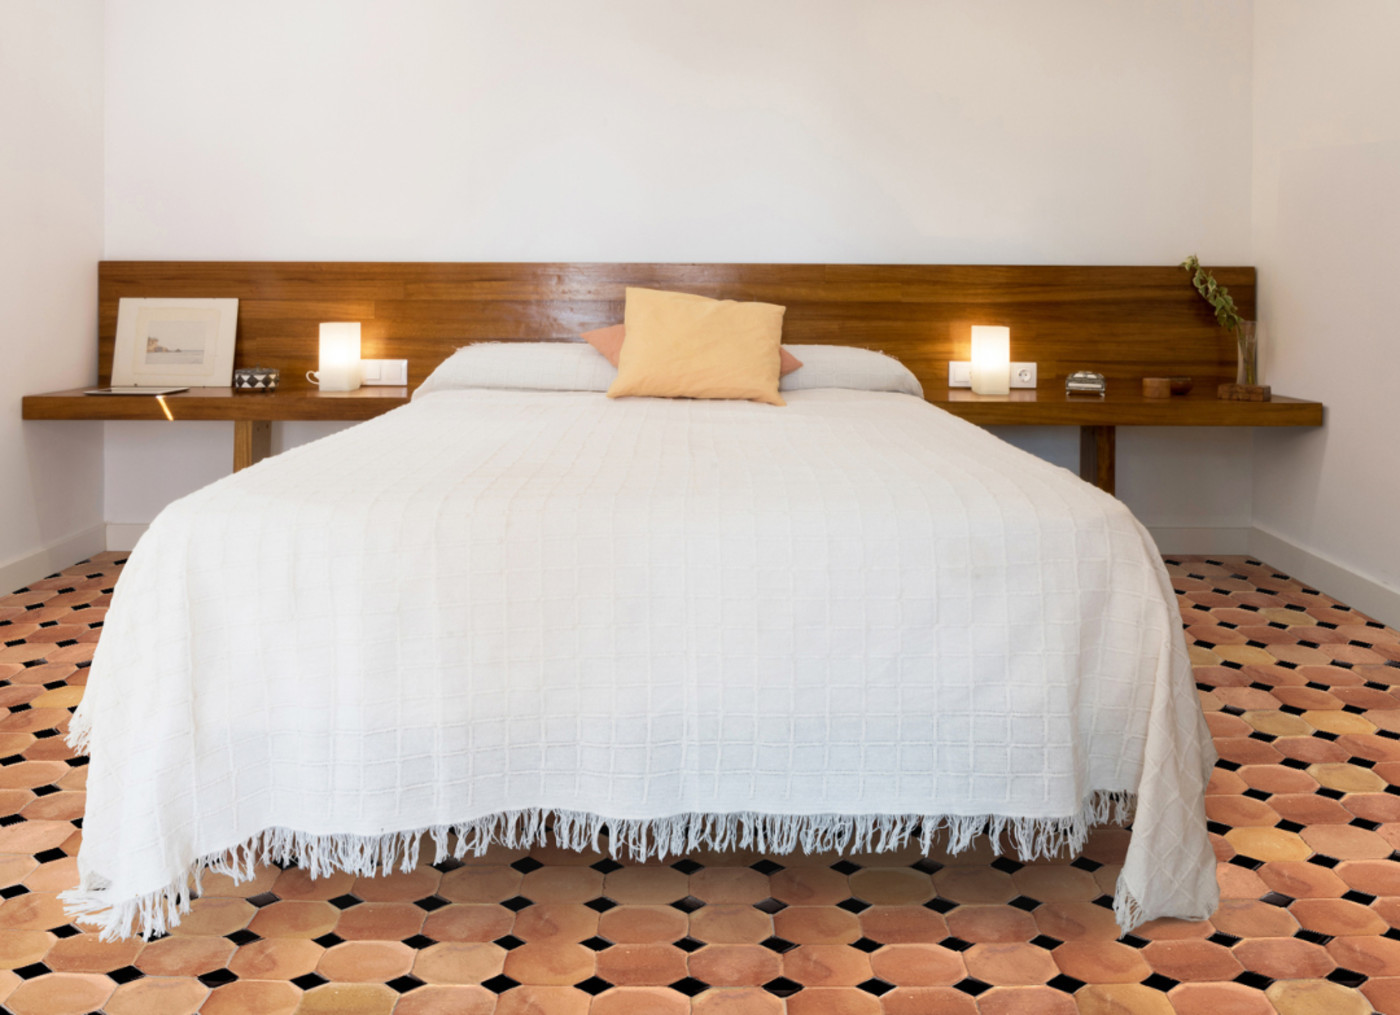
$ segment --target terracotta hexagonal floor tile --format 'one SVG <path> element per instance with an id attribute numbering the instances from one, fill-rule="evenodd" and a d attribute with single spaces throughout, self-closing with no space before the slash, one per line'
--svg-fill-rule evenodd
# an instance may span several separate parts
<path id="1" fill-rule="evenodd" d="M 1028 944 L 975 944 L 962 955 L 970 976 L 994 985 L 1024 985 L 1043 984 L 1060 974 L 1049 952 Z"/>
<path id="2" fill-rule="evenodd" d="M 256 941 L 240 946 L 228 963 L 229 970 L 244 979 L 265 980 L 290 980 L 311 972 L 315 969 L 325 949 L 310 939 L 301 937 L 279 937 Z"/>
<path id="3" fill-rule="evenodd" d="M 951 987 L 901 987 L 880 997 L 885 1015 L 965 1015 L 978 1015 L 978 1005 L 971 995 Z"/>
<path id="4" fill-rule="evenodd" d="M 331 931 L 336 926 L 341 912 L 327 902 L 321 901 L 279 901 L 258 910 L 249 923 L 248 929 L 264 938 L 289 937 L 315 938 Z"/>
<path id="5" fill-rule="evenodd" d="M 1237 983 L 1183 983 L 1170 992 L 1170 1000 L 1176 1015 L 1275 1015 L 1274 1007 L 1263 993 L 1255 989 Z"/>
<path id="6" fill-rule="evenodd" d="M 710 904 L 753 904 L 771 896 L 780 898 L 790 903 L 811 901 L 775 896 L 769 878 L 748 867 L 707 867 L 689 876 L 689 894 Z"/>
<path id="7" fill-rule="evenodd" d="M 176 936 L 198 936 L 225 935 L 247 927 L 258 911 L 246 899 L 229 897 L 211 897 L 194 900 L 189 913 L 183 916 L 179 924 L 169 931 Z"/>
<path id="8" fill-rule="evenodd" d="M 577 1009 L 579 1015 L 586 1012 L 590 1015 L 690 1015 L 691 1001 L 686 995 L 665 988 L 645 987 L 615 987 L 596 996 L 589 1008 L 586 996 L 577 991 L 584 1000 L 584 1007 Z M 551 1007 L 542 1007 L 539 1012 L 554 1015 L 558 1009 Z"/>
<path id="9" fill-rule="evenodd" d="M 1289 907 L 1291 913 L 1303 928 L 1331 936 L 1383 934 L 1388 928 L 1386 922 L 1373 910 L 1357 903 L 1341 899 L 1329 899 L 1315 900 L 1302 899 L 1295 902 Z"/>
<path id="10" fill-rule="evenodd" d="M 1333 871 L 1305 861 L 1280 861 L 1266 864 L 1257 872 L 1270 890 L 1295 898 L 1340 898 L 1348 889 L 1346 883 Z"/>
<path id="11" fill-rule="evenodd" d="M 728 987 L 708 990 L 695 997 L 691 1003 L 691 1015 L 784 1015 L 786 1008 L 783 1000 L 765 990 L 755 987 Z"/>
<path id="12" fill-rule="evenodd" d="M 328 980 L 342 982 L 385 982 L 407 974 L 414 965 L 415 953 L 408 946 L 398 942 L 378 941 L 349 941 L 331 947 L 321 956 L 316 971 Z"/>
<path id="13" fill-rule="evenodd" d="M 285 872 L 274 866 L 266 865 L 259 865 L 251 879 L 239 882 L 227 874 L 205 873 L 202 878 L 200 891 L 202 897 L 233 897 L 244 898 L 270 891 Z"/>
<path id="14" fill-rule="evenodd" d="M 1393 896 L 1400 896 L 1400 865 L 1388 859 L 1367 861 L 1349 861 L 1341 863 L 1335 871 L 1349 888 L 1376 895 Z"/>
<path id="15" fill-rule="evenodd" d="M 234 943 L 224 937 L 202 936 L 168 937 L 148 943 L 140 952 L 134 964 L 148 975 L 162 977 L 195 977 L 225 967 L 235 949 Z"/>
<path id="16" fill-rule="evenodd" d="M 334 928 L 336 934 L 348 940 L 379 940 L 402 941 L 420 932 L 427 914 L 424 910 L 408 902 L 384 902 L 380 903 L 364 903 L 353 906 L 341 912 Z"/>
<path id="17" fill-rule="evenodd" d="M 1268 803 L 1241 796 L 1218 795 L 1207 798 L 1206 805 L 1207 819 L 1237 828 L 1249 826 L 1271 827 L 1278 822 L 1279 816 Z"/>
<path id="18" fill-rule="evenodd" d="M 1028 865 L 1012 874 L 1013 883 L 1019 894 L 1045 902 L 1056 901 L 1091 901 L 1102 893 L 1093 874 L 1065 864 L 1040 864 Z"/>
<path id="19" fill-rule="evenodd" d="M 350 892 L 366 902 L 400 902 L 404 900 L 425 898 L 436 893 L 443 877 L 434 867 L 421 865 L 407 872 L 397 870 L 368 877 L 357 877 Z"/>
<path id="20" fill-rule="evenodd" d="M 198 980 L 190 977 L 146 977 L 119 985 L 103 1007 L 106 1015 L 193 1015 L 200 1011 L 210 992 L 208 988 Z"/>
<path id="21" fill-rule="evenodd" d="M 200 1010 L 200 1015 L 293 1015 L 301 1002 L 303 992 L 292 983 L 280 980 L 250 980 L 231 983 L 215 989 L 204 1002 Z"/>
<path id="22" fill-rule="evenodd" d="M 951 986 L 968 976 L 963 953 L 937 945 L 901 944 L 886 946 L 870 956 L 871 969 L 875 976 L 901 987 L 928 987 Z"/>
<path id="23" fill-rule="evenodd" d="M 1392 851 L 1391 846 L 1380 834 L 1358 827 L 1335 825 L 1322 825 L 1305 828 L 1299 835 L 1314 851 L 1342 860 L 1386 859 Z"/>
<path id="24" fill-rule="evenodd" d="M 774 918 L 765 912 L 751 906 L 723 905 L 706 906 L 690 914 L 689 929 L 691 936 L 707 942 L 726 944 L 758 943 L 774 933 Z M 824 907 L 796 907 L 811 909 L 820 914 L 836 912 L 855 920 L 855 915 Z M 778 912 L 779 917 L 790 910 Z"/>
<path id="25" fill-rule="evenodd" d="M 787 1015 L 881 1015 L 882 1007 L 880 1000 L 866 992 L 841 988 L 809 988 L 787 998 Z"/>
<path id="26" fill-rule="evenodd" d="M 948 933 L 964 940 L 974 943 L 1025 943 L 1039 934 L 1032 914 L 1014 906 L 982 906 L 968 905 L 958 907 L 945 916 Z M 942 935 L 931 940 L 941 940 Z"/>
<path id="27" fill-rule="evenodd" d="M 1370 1015 L 1372 1009 L 1361 992 L 1323 980 L 1309 980 L 1301 979 L 1277 982 L 1267 988 L 1265 994 L 1279 1015 Z"/>
<path id="28" fill-rule="evenodd" d="M 1386 793 L 1355 793 L 1347 796 L 1341 803 L 1348 812 L 1364 819 L 1381 823 L 1400 821 L 1400 797 Z"/>
<path id="29" fill-rule="evenodd" d="M 580 928 L 586 931 L 574 940 L 581 940 L 596 931 L 598 914 L 590 909 L 588 918 L 553 923 L 553 918 L 559 909 L 574 910 L 573 906 L 561 907 L 531 906 L 518 915 L 499 905 L 464 903 L 445 906 L 428 914 L 423 922 L 422 933 L 436 941 L 491 941 L 510 933 L 528 915 L 530 919 L 523 921 L 540 939 L 544 939 L 546 922 L 562 936 L 571 934 Z"/>
<path id="30" fill-rule="evenodd" d="M 665 905 L 689 895 L 689 878 L 680 871 L 667 866 L 631 866 L 610 872 L 603 879 L 600 894 L 620 903 L 646 905 Z"/>
<path id="31" fill-rule="evenodd" d="M 932 880 L 929 875 L 911 867 L 878 868 L 862 869 L 850 875 L 849 880 L 852 896 L 873 904 L 896 905 L 913 905 L 925 903 L 935 894 Z"/>
<path id="32" fill-rule="evenodd" d="M 1141 982 L 1153 973 L 1142 951 L 1117 942 L 1104 940 L 1089 940 L 1063 943 L 1050 954 L 1056 966 L 1065 974 L 1088 983 Z"/>
<path id="33" fill-rule="evenodd" d="M 384 984 L 352 983 L 330 983 L 310 989 L 304 995 L 296 1015 L 390 1015 L 400 996 Z"/>
<path id="34" fill-rule="evenodd" d="M 1245 766 L 1236 773 L 1247 786 L 1272 794 L 1309 794 L 1315 792 L 1318 787 L 1316 782 L 1306 771 L 1275 765 L 1263 765 L 1261 766 Z"/>
<path id="35" fill-rule="evenodd" d="M 873 974 L 870 955 L 845 945 L 808 944 L 800 946 L 782 955 L 782 975 L 807 987 L 852 987 L 871 978 Z"/>
<path id="36" fill-rule="evenodd" d="M 29 965 L 43 959 L 55 942 L 54 936 L 44 930 L 23 930 L 21 931 L 0 931 L 0 968 L 11 969 Z"/>
<path id="37" fill-rule="evenodd" d="M 1257 937 L 1243 940 L 1233 948 L 1233 954 L 1245 969 L 1276 979 L 1311 978 L 1323 978 L 1334 969 L 1336 964 L 1321 945 L 1294 938 L 1277 938 Z"/>
<path id="38" fill-rule="evenodd" d="M 1080 1015 L 1173 1015 L 1172 1005 L 1165 994 L 1139 984 L 1103 984 L 1099 985 L 1087 985 L 1075 993 Z"/>
<path id="39" fill-rule="evenodd" d="M 861 925 L 857 915 L 836 907 L 792 906 L 773 915 L 773 933 L 797 944 L 850 944 L 862 936 Z M 698 936 L 706 940 L 712 939 L 697 931 Z"/>
<path id="40" fill-rule="evenodd" d="M 980 1015 L 1075 1015 L 1079 1009 L 1071 996 L 1053 988 L 1042 986 L 999 986 L 979 995 L 977 999 L 977 1009 Z"/>
<path id="41" fill-rule="evenodd" d="M 523 945 L 507 953 L 504 964 L 504 974 L 522 983 L 546 986 L 562 986 L 575 984 L 594 976 L 597 958 L 597 954 L 580 944 L 564 943 L 532 943 Z"/>
<path id="42" fill-rule="evenodd" d="M 604 894 L 603 890 L 604 874 L 587 867 L 561 867 L 541 867 L 523 875 L 519 893 L 537 902 L 562 903 L 583 903 Z"/>
<path id="43" fill-rule="evenodd" d="M 1142 952 L 1153 970 L 1179 981 L 1230 980 L 1243 971 L 1241 964 L 1227 947 L 1204 940 L 1186 941 L 1153 941 Z"/>
<path id="44" fill-rule="evenodd" d="M 506 955 L 505 950 L 495 944 L 450 942 L 433 945 L 417 952 L 412 970 L 414 975 L 428 983 L 457 984 L 479 984 L 502 973 Z"/>
<path id="45" fill-rule="evenodd" d="M 442 875 L 437 894 L 450 901 L 465 903 L 496 903 L 519 894 L 524 875 L 509 866 L 492 864 L 470 864 Z"/>
<path id="46" fill-rule="evenodd" d="M 528 907 L 515 915 L 514 926 L 509 932 L 528 942 L 557 942 L 576 943 L 597 934 L 600 914 L 595 910 L 580 904 L 565 904 L 543 903 Z M 509 911 L 499 907 L 447 907 L 450 908 L 492 909 L 509 915 Z M 446 940 L 428 931 L 425 923 L 425 931 L 439 940 Z"/>
<path id="47" fill-rule="evenodd" d="M 1382 937 L 1345 936 L 1336 938 L 1326 946 L 1326 950 L 1339 965 L 1370 976 L 1385 977 L 1400 977 L 1400 941 Z"/>
<path id="48" fill-rule="evenodd" d="M 941 897 L 965 904 L 1005 904 L 1018 894 L 1010 875 L 988 867 L 949 867 L 937 872 L 933 879 L 938 893 Z"/>
<path id="49" fill-rule="evenodd" d="M 1042 905 L 1034 911 L 1033 916 L 1040 933 L 1062 940 L 1097 938 L 1117 939 L 1120 933 L 1112 911 L 1088 902 L 1053 902 Z"/>
<path id="50" fill-rule="evenodd" d="M 666 944 L 627 944 L 614 946 L 596 954 L 596 976 L 618 986 L 666 986 L 690 975 L 687 964 L 687 954 L 680 949 Z"/>
<path id="51" fill-rule="evenodd" d="M 43 957 L 45 964 L 55 971 L 104 973 L 132 964 L 145 944 L 139 938 L 102 942 L 96 934 L 82 934 L 56 941 Z"/>
<path id="52" fill-rule="evenodd" d="M 949 930 L 944 916 L 924 907 L 894 906 L 874 906 L 859 913 L 859 923 L 864 936 L 881 943 L 935 943 L 948 936 Z"/>
<path id="53" fill-rule="evenodd" d="M 691 954 L 688 961 L 689 974 L 702 981 L 715 987 L 758 987 L 782 975 L 782 958 L 777 952 L 759 945 L 708 945 Z"/>
<path id="54" fill-rule="evenodd" d="M 336 872 L 324 877 L 312 878 L 309 872 L 302 868 L 291 868 L 278 872 L 269 890 L 281 900 L 315 900 L 326 901 L 349 893 L 356 879 L 354 875 L 344 872 Z"/>
<path id="55" fill-rule="evenodd" d="M 6 1007 L 16 1015 L 83 1015 L 103 1008 L 113 993 L 114 985 L 105 975 L 76 973 L 55 973 L 19 983 L 5 1000 Z"/>
<path id="56" fill-rule="evenodd" d="M 394 1009 L 394 1015 L 493 1015 L 497 1007 L 497 996 L 485 988 L 473 985 L 441 985 L 431 984 L 415 989 L 401 998 Z"/>
<path id="57" fill-rule="evenodd" d="M 848 877 L 826 866 L 813 866 L 795 865 L 770 876 L 769 880 L 771 896 L 791 905 L 830 905 L 850 897 L 853 892 Z"/>
<path id="58" fill-rule="evenodd" d="M 1274 828 L 1245 827 L 1231 829 L 1224 836 L 1239 854 L 1264 861 L 1281 860 L 1305 860 L 1313 853 L 1313 848 L 1297 834 Z"/>
<path id="59" fill-rule="evenodd" d="M 1360 988 L 1377 1012 L 1387 1013 L 1400 1011 L 1400 978 L 1378 978 L 1372 977 Z"/>
<path id="60" fill-rule="evenodd" d="M 1345 824 L 1353 818 L 1340 801 L 1313 794 L 1282 794 L 1271 797 L 1270 804 L 1280 818 L 1306 825 L 1337 824 Z"/>
<path id="61" fill-rule="evenodd" d="M 615 943 L 670 943 L 685 937 L 688 931 L 689 919 L 684 912 L 669 906 L 623 906 L 609 909 L 599 917 L 599 935 Z"/>

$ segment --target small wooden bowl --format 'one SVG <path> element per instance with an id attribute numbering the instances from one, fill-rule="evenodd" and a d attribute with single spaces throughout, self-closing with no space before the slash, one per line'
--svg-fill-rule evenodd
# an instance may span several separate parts
<path id="1" fill-rule="evenodd" d="M 1155 398 L 1166 398 L 1176 395 L 1186 395 L 1192 390 L 1193 384 L 1192 379 L 1188 377 L 1144 377 L 1142 383 L 1144 397 Z"/>

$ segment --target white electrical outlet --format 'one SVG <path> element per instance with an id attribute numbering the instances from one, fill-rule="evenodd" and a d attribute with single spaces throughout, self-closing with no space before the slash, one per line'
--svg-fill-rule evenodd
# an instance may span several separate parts
<path id="1" fill-rule="evenodd" d="M 361 361 L 362 367 L 362 383 L 367 386 L 407 386 L 407 359 L 365 359 Z"/>
<path id="2" fill-rule="evenodd" d="M 1037 364 L 1033 362 L 1012 362 L 1010 366 L 1010 387 L 1034 389 L 1037 385 Z M 953 388 L 971 388 L 971 361 L 950 361 L 948 387 Z"/>

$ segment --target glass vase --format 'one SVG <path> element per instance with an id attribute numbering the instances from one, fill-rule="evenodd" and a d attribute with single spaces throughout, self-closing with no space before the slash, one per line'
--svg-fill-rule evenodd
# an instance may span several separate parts
<path id="1" fill-rule="evenodd" d="M 1258 375 L 1257 356 L 1258 352 L 1256 322 L 1252 321 L 1241 321 L 1236 330 L 1237 350 L 1237 365 L 1236 384 L 1254 386 L 1258 384 Z"/>

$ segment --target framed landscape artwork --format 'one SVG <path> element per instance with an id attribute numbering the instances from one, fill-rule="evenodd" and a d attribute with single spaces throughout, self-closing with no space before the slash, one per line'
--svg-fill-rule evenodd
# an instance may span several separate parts
<path id="1" fill-rule="evenodd" d="M 181 298 L 121 298 L 119 304 L 111 384 L 115 386 L 161 386 L 218 387 L 231 385 L 238 302 L 236 298 L 185 299 Z"/>

